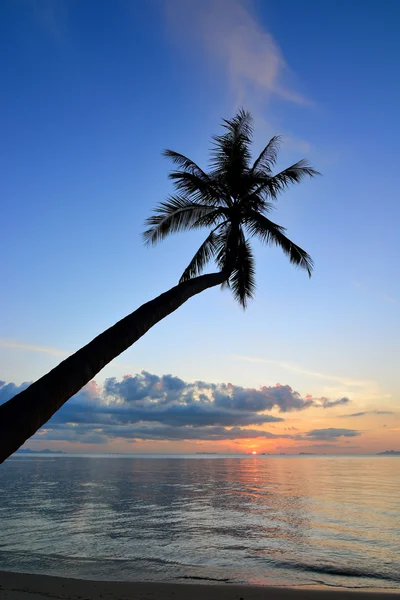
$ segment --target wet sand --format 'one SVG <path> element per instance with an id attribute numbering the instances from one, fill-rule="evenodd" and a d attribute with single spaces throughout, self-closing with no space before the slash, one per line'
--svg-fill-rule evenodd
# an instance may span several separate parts
<path id="1" fill-rule="evenodd" d="M 226 584 L 194 583 L 162 583 L 108 582 L 61 578 L 57 577 L 6 572 L 0 572 L 0 600 L 7 600 L 307 600 L 356 600 L 375 600 L 390 595 L 391 599 L 400 600 L 400 591 L 385 590 L 381 591 L 345 590 L 336 588 L 328 589 L 293 588 L 256 586 L 251 585 L 241 586 Z"/>

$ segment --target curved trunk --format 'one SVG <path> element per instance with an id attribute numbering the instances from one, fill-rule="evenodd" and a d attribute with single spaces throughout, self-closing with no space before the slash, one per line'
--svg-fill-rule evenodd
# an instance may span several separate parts
<path id="1" fill-rule="evenodd" d="M 224 282 L 228 278 L 224 272 L 200 276 L 182 283 L 147 303 L 102 333 L 29 387 L 4 404 L 0 406 L 0 464 L 7 458 L 50 419 L 57 410 L 95 376 L 103 367 L 128 348 L 148 331 L 151 327 L 178 308 L 191 297 L 209 288 Z"/>

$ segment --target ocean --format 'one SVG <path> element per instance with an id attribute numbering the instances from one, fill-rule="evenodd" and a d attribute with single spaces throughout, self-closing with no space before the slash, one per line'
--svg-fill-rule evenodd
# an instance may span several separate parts
<path id="1" fill-rule="evenodd" d="M 391 457 L 295 456 L 274 457 L 190 456 L 96 456 L 14 455 L 0 467 L 0 569 L 89 579 L 143 581 L 220 581 L 278 586 L 321 586 L 400 589 L 400 458 Z"/>

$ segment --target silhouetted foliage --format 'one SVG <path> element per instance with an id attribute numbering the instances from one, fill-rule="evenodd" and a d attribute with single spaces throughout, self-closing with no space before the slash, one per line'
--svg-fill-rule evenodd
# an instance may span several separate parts
<path id="1" fill-rule="evenodd" d="M 311 277 L 313 261 L 306 252 L 286 237 L 284 228 L 270 220 L 268 216 L 278 197 L 289 185 L 300 182 L 306 176 L 319 174 L 303 160 L 276 174 L 271 171 L 276 163 L 281 140 L 279 136 L 272 138 L 252 164 L 250 149 L 253 134 L 252 117 L 248 112 L 242 110 L 232 119 L 223 121 L 224 133 L 213 137 L 213 146 L 211 150 L 210 169 L 207 173 L 190 159 L 172 150 L 166 150 L 163 154 L 175 164 L 176 168 L 168 177 L 173 181 L 176 193 L 157 206 L 153 214 L 146 222 L 148 227 L 144 234 L 144 241 L 149 244 L 154 244 L 162 240 L 168 235 L 185 230 L 207 227 L 212 229 L 185 270 L 180 281 L 185 281 L 200 274 L 210 260 L 214 259 L 219 269 L 227 274 L 226 284 L 230 287 L 236 300 L 244 307 L 255 292 L 255 266 L 249 238 L 256 237 L 264 243 L 277 245 L 285 252 L 291 263 L 305 269 Z"/>

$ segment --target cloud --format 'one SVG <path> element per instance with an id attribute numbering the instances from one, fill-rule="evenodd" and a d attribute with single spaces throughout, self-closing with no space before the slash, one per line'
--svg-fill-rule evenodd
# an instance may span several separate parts
<path id="1" fill-rule="evenodd" d="M 136 375 L 126 375 L 122 379 L 108 378 L 101 387 L 95 381 L 91 381 L 61 408 L 38 434 L 41 439 L 64 440 L 75 442 L 105 444 L 109 438 L 119 437 L 127 439 L 181 439 L 228 440 L 247 437 L 282 438 L 298 439 L 292 434 L 274 434 L 256 428 L 284 421 L 283 417 L 270 414 L 271 410 L 276 410 L 283 414 L 305 410 L 316 405 L 323 407 L 339 401 L 330 401 L 323 399 L 302 398 L 300 394 L 287 385 L 263 386 L 257 389 L 225 383 L 216 384 L 202 381 L 188 382 L 169 374 L 160 376 L 143 371 Z M 0 398 L 4 402 L 27 387 L 28 382 L 19 386 L 0 382 Z M 291 426 L 284 431 L 296 431 Z"/>
<path id="2" fill-rule="evenodd" d="M 0 347 L 13 350 L 19 350 L 25 352 L 30 352 L 42 354 L 63 358 L 70 356 L 74 351 L 68 351 L 57 348 L 24 342 L 17 341 L 9 339 L 0 338 Z M 118 360 L 114 360 L 112 365 L 117 366 L 121 369 L 131 369 L 133 365 L 129 364 L 123 363 Z"/>
<path id="3" fill-rule="evenodd" d="M 386 303 L 393 304 L 397 304 L 397 301 L 394 297 L 390 296 L 380 296 L 380 299 Z"/>
<path id="4" fill-rule="evenodd" d="M 214 441 L 242 439 L 253 439 L 257 438 L 272 439 L 290 437 L 285 435 L 276 435 L 266 431 L 236 427 L 228 428 L 220 426 L 211 426 L 203 427 L 185 426 L 181 427 L 158 424 L 143 424 L 120 426 L 105 425 L 98 431 L 92 431 L 86 426 L 78 426 L 68 423 L 61 427 L 57 426 L 47 429 L 40 438 L 48 441 L 60 440 L 72 442 L 104 444 L 111 439 L 118 438 L 133 441 L 137 440 L 180 441 L 184 440 L 197 441 Z"/>
<path id="5" fill-rule="evenodd" d="M 332 443 L 322 443 L 318 444 L 313 444 L 306 446 L 295 448 L 304 452 L 313 451 L 322 452 L 327 449 L 328 451 L 334 449 L 339 450 L 343 450 L 347 453 L 348 450 L 360 449 L 360 446 L 355 445 L 351 445 L 341 446 L 340 444 Z M 349 442 L 344 442 L 347 444 Z"/>
<path id="6" fill-rule="evenodd" d="M 360 388 L 366 387 L 374 382 L 366 380 L 355 380 L 335 375 L 318 372 L 307 369 L 301 366 L 286 362 L 268 359 L 261 357 L 246 356 L 240 355 L 235 355 L 235 358 L 241 360 L 248 362 L 269 364 L 278 366 L 288 371 L 305 375 L 319 379 L 336 382 L 349 387 Z"/>
<path id="7" fill-rule="evenodd" d="M 21 392 L 28 387 L 31 383 L 25 382 L 20 385 L 17 385 L 11 382 L 7 383 L 3 381 L 0 381 L 0 405 L 6 402 L 16 395 Z"/>
<path id="8" fill-rule="evenodd" d="M 283 413 L 304 410 L 312 405 L 312 401 L 305 400 L 288 385 L 264 386 L 258 389 L 241 387 L 228 383 L 216 384 L 200 381 L 189 383 L 171 375 L 159 376 L 144 371 L 136 376 L 126 376 L 119 380 L 112 378 L 106 379 L 103 388 L 99 388 L 94 381 L 86 386 L 67 403 L 52 419 L 53 423 L 80 423 L 104 425 L 126 425 L 144 422 L 149 423 L 160 423 L 174 427 L 192 426 L 197 427 L 218 426 L 227 427 L 261 425 L 284 420 L 265 412 L 276 409 Z"/>
<path id="9" fill-rule="evenodd" d="M 302 397 L 288 385 L 263 386 L 258 389 L 239 386 L 228 383 L 216 384 L 202 381 L 188 382 L 169 374 L 160 376 L 144 371 L 134 376 L 128 374 L 121 379 L 107 378 L 101 388 L 95 381 L 90 382 L 56 413 L 40 433 L 41 439 L 103 444 L 111 438 L 118 437 L 129 439 L 181 439 L 228 440 L 247 437 L 284 438 L 302 439 L 301 435 L 296 436 L 287 434 L 277 435 L 253 428 L 284 421 L 282 417 L 268 414 L 273 409 L 283 413 L 305 410 L 313 406 L 327 407 L 347 403 L 349 399 L 330 400 L 323 398 Z M 0 399 L 4 402 L 27 387 L 28 383 L 19 385 L 0 383 Z M 285 431 L 295 431 L 295 428 L 286 428 Z"/>
<path id="10" fill-rule="evenodd" d="M 397 304 L 397 299 L 391 295 L 385 294 L 376 294 L 375 289 L 371 291 L 364 283 L 357 281 L 352 281 L 355 288 L 363 292 L 367 295 L 384 302 L 390 304 Z"/>
<path id="11" fill-rule="evenodd" d="M 69 356 L 67 352 L 60 349 L 49 347 L 32 344 L 25 343 L 12 340 L 4 339 L 0 339 L 0 347 L 11 349 L 15 349 L 46 354 L 54 356 L 65 357 Z"/>
<path id="12" fill-rule="evenodd" d="M 68 407 L 72 413 L 80 412 L 80 420 L 87 420 L 94 411 L 99 415 L 112 414 L 115 419 L 122 422 L 159 421 L 173 425 L 244 425 L 283 421 L 282 418 L 269 415 L 264 412 L 276 409 L 283 413 L 306 409 L 312 405 L 312 401 L 304 399 L 288 385 L 263 386 L 258 389 L 246 388 L 228 383 L 217 384 L 200 381 L 189 383 L 171 375 L 160 376 L 143 371 L 139 375 L 123 377 L 120 381 L 115 378 L 107 378 L 101 391 L 93 382 L 78 393 L 63 410 Z"/>
<path id="13" fill-rule="evenodd" d="M 236 111 L 240 106 L 250 110 L 257 124 L 254 141 L 258 146 L 277 133 L 277 127 L 283 136 L 285 149 L 308 154 L 312 149 L 312 144 L 289 131 L 282 130 L 281 124 L 275 122 L 270 100 L 304 106 L 313 106 L 314 102 L 296 90 L 294 74 L 286 62 L 281 49 L 264 22 L 254 13 L 251 0 L 164 0 L 168 29 L 172 34 L 173 41 L 194 61 L 193 70 L 200 79 L 203 65 L 198 64 L 198 55 L 204 56 L 214 71 L 214 79 L 223 82 L 224 93 L 228 92 L 231 101 L 231 110 Z M 268 107 L 268 114 L 264 113 Z"/>
<path id="14" fill-rule="evenodd" d="M 395 413 L 392 411 L 363 411 L 365 412 L 361 412 L 349 414 L 340 415 L 341 418 L 347 418 L 358 417 L 370 414 L 381 415 L 391 415 Z"/>
<path id="15" fill-rule="evenodd" d="M 219 388 L 214 391 L 214 400 L 217 407 L 239 410 L 262 411 L 278 408 L 283 413 L 306 409 L 313 405 L 313 400 L 303 399 L 298 392 L 292 390 L 290 386 L 277 383 L 276 386 L 262 386 L 259 390 L 239 387 L 231 384 L 222 384 Z"/>
<path id="16" fill-rule="evenodd" d="M 332 442 L 327 442 L 329 443 L 310 444 L 298 446 L 295 447 L 296 451 L 304 452 L 315 451 L 315 450 L 320 451 L 324 449 L 336 449 L 342 447 L 336 443 Z"/>
<path id="17" fill-rule="evenodd" d="M 335 400 L 330 400 L 324 397 L 320 399 L 321 405 L 324 408 L 329 408 L 340 405 L 345 405 L 349 403 L 350 402 L 349 398 L 345 397 Z"/>
<path id="18" fill-rule="evenodd" d="M 307 395 L 306 398 L 308 400 L 312 400 L 315 407 L 324 408 L 326 409 L 341 405 L 346 405 L 350 403 L 350 398 L 344 397 L 334 400 L 329 399 L 325 397 L 318 398 L 314 398 L 310 395 Z"/>
<path id="19" fill-rule="evenodd" d="M 310 439 L 314 441 L 335 441 L 341 437 L 355 437 L 361 435 L 362 432 L 355 430 L 351 429 L 335 428 L 327 428 L 325 429 L 315 429 L 308 432 L 303 435 L 305 436 L 298 436 L 297 439 Z"/>
<path id="20" fill-rule="evenodd" d="M 304 96 L 291 89 L 285 82 L 290 71 L 277 44 L 272 36 L 250 11 L 247 2 L 236 0 L 166 0 L 165 5 L 168 22 L 178 41 L 185 44 L 186 51 L 189 40 L 192 45 L 194 40 L 204 48 L 213 64 L 219 64 L 225 72 L 237 105 L 247 104 L 256 97 L 262 100 L 274 95 L 289 102 L 303 105 L 311 104 Z"/>
<path id="21" fill-rule="evenodd" d="M 102 445 L 108 443 L 111 437 L 102 431 L 91 431 L 81 427 L 75 427 L 69 424 L 62 427 L 50 427 L 40 432 L 40 439 L 48 441 L 66 441 L 71 443 L 92 444 L 97 444 Z"/>

